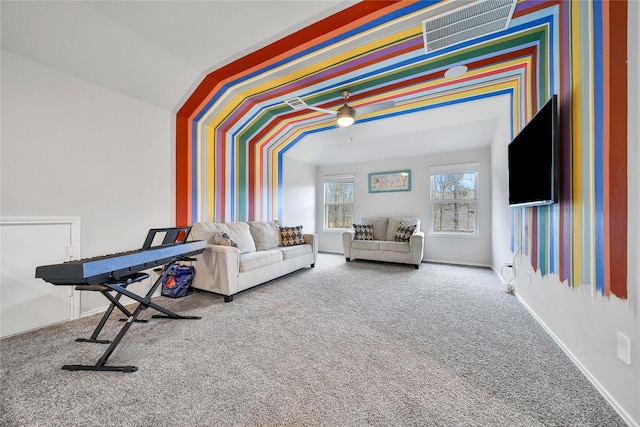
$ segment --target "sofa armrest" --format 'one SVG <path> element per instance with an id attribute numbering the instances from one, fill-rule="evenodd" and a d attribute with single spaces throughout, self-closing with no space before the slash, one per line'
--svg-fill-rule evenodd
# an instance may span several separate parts
<path id="1" fill-rule="evenodd" d="M 318 244 L 319 246 L 318 239 L 319 241 L 318 236 L 317 234 L 304 234 L 303 237 L 305 244 L 307 244 L 311 245 L 313 253 L 314 253 L 314 266 L 317 261 L 318 251 Z"/>
<path id="2" fill-rule="evenodd" d="M 205 247 L 205 252 L 213 253 L 226 254 L 238 254 L 239 257 L 240 252 L 238 248 L 230 246 L 220 245 L 208 244 L 206 248 Z"/>
<path id="3" fill-rule="evenodd" d="M 195 267 L 196 271 L 192 285 L 196 288 L 225 295 L 233 295 L 238 292 L 238 278 L 240 262 L 240 251 L 234 247 L 208 244 L 202 254 L 196 256 L 196 263 Z"/>
<path id="4" fill-rule="evenodd" d="M 349 230 L 351 231 L 346 231 L 342 233 L 343 249 L 344 255 L 347 261 L 349 261 L 351 257 L 350 253 L 351 245 L 355 235 L 355 231 L 353 230 Z"/>
<path id="5" fill-rule="evenodd" d="M 410 237 L 409 241 L 410 247 L 410 251 L 412 255 L 412 260 L 415 265 L 419 265 L 423 260 L 424 248 L 424 240 L 425 236 L 424 232 L 420 231 L 415 233 Z"/>

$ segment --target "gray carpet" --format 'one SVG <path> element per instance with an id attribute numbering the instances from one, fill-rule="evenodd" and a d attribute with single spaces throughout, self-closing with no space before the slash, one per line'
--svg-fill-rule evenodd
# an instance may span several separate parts
<path id="1" fill-rule="evenodd" d="M 224 303 L 221 296 L 200 292 L 175 300 L 160 298 L 159 303 L 183 314 L 203 316 L 202 320 L 153 319 L 147 324 L 135 324 L 111 357 L 107 365 L 133 364 L 140 368 L 135 373 L 62 371 L 63 364 L 96 364 L 106 346 L 74 341 L 76 337 L 89 337 L 100 316 L 68 322 L 0 341 L 2 384 L 0 424 L 4 426 L 362 426 L 623 426 L 623 421 L 514 297 L 502 291 L 499 278 L 489 269 L 431 264 L 424 264 L 417 270 L 410 266 L 358 261 L 346 263 L 341 255 L 321 254 L 316 268 L 309 268 L 237 295 L 232 303 Z M 121 326 L 114 313 L 100 337 L 113 338 Z M 157 312 L 146 310 L 143 319 Z"/>

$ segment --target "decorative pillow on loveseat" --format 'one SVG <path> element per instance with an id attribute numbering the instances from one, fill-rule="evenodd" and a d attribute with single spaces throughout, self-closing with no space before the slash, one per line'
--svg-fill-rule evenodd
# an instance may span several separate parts
<path id="1" fill-rule="evenodd" d="M 293 227 L 281 226 L 280 229 L 280 235 L 282 243 L 282 246 L 289 246 L 300 245 L 305 243 L 303 237 L 302 231 L 303 227 L 302 225 Z"/>
<path id="2" fill-rule="evenodd" d="M 401 222 L 395 234 L 394 241 L 399 242 L 408 242 L 410 238 L 414 233 L 416 229 L 416 225 L 409 225 Z"/>
<path id="3" fill-rule="evenodd" d="M 354 232 L 355 230 L 354 240 L 374 240 L 374 233 L 372 224 L 353 224 Z"/>

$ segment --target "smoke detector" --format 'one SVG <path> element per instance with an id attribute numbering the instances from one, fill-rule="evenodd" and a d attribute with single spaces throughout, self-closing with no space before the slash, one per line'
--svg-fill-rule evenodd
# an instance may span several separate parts
<path id="1" fill-rule="evenodd" d="M 446 47 L 503 30 L 508 28 L 517 0 L 479 0 L 475 1 L 455 0 L 446 4 L 442 7 L 435 9 L 431 12 L 433 16 L 424 19 L 422 23 L 425 52 L 429 54 Z"/>

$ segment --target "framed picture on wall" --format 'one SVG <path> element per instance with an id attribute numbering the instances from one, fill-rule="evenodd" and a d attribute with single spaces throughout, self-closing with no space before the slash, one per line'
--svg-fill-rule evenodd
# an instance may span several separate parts
<path id="1" fill-rule="evenodd" d="M 369 193 L 390 192 L 407 191 L 411 191 L 411 170 L 398 170 L 400 171 L 378 172 L 369 174 L 368 183 L 369 181 Z"/>

